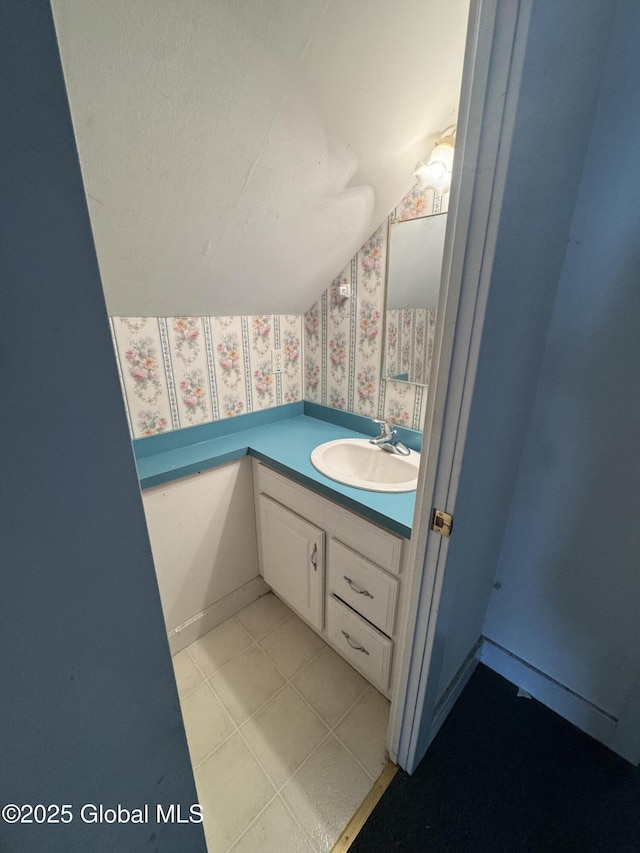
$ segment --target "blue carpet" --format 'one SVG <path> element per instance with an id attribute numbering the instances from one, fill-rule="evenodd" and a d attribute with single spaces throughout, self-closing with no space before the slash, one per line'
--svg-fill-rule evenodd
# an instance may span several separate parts
<path id="1" fill-rule="evenodd" d="M 396 851 L 418 851 L 426 853 L 582 853 L 640 853 L 640 771 L 536 701 L 517 697 L 517 688 L 495 673 L 480 664 L 413 777 L 399 771 L 350 848 L 351 853 L 392 853 Z"/>

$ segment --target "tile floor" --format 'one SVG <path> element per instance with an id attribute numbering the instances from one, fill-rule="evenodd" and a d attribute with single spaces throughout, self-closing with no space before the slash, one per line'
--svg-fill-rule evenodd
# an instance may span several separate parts
<path id="1" fill-rule="evenodd" d="M 203 808 L 205 835 L 210 853 L 324 853 L 331 848 L 385 766 L 384 748 L 390 703 L 272 594 L 267 594 L 180 652 L 173 660 L 199 800 Z"/>

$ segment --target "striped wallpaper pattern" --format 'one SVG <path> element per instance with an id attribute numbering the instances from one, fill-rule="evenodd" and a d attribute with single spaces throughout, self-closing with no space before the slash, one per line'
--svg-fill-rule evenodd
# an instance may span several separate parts
<path id="1" fill-rule="evenodd" d="M 304 399 L 370 417 L 384 417 L 392 422 L 415 429 L 421 429 L 428 390 L 418 385 L 381 379 L 385 300 L 385 280 L 388 220 L 384 221 L 304 316 L 268 315 L 193 317 L 111 317 L 110 322 L 125 406 L 132 437 L 137 438 L 227 418 Z M 389 356 L 406 372 L 405 367 L 428 379 L 435 323 L 435 310 L 422 317 L 416 313 L 397 318 L 399 349 Z M 443 199 L 413 187 L 390 216 L 404 220 L 444 210 Z M 271 370 L 271 349 L 283 349 L 283 373 L 274 375 Z M 342 296 L 346 286 L 350 296 Z"/>

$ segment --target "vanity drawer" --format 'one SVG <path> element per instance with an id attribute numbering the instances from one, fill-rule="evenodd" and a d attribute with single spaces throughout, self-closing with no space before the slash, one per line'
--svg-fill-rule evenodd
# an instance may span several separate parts
<path id="1" fill-rule="evenodd" d="M 330 641 L 346 660 L 351 662 L 369 680 L 384 693 L 388 690 L 391 666 L 393 642 L 378 631 L 332 595 L 327 597 L 327 635 Z"/>
<path id="2" fill-rule="evenodd" d="M 329 549 L 328 593 L 333 593 L 361 614 L 386 634 L 391 635 L 394 627 L 398 585 L 397 579 L 387 574 L 336 539 L 330 538 Z"/>

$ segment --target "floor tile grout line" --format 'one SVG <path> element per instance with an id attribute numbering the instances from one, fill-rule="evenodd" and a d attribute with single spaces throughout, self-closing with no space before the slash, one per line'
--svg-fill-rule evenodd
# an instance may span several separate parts
<path id="1" fill-rule="evenodd" d="M 354 760 L 367 776 L 367 777 L 371 779 L 373 784 L 377 778 L 377 776 L 373 776 L 369 770 L 365 766 L 362 762 L 340 737 L 334 730 L 332 733 L 336 739 L 343 747 L 347 752 Z M 386 752 L 385 757 L 386 759 Z"/>
<path id="2" fill-rule="evenodd" d="M 280 787 L 272 778 L 267 769 L 263 764 L 258 755 L 254 751 L 251 745 L 241 730 L 252 718 L 250 718 L 241 725 L 238 730 L 243 740 L 258 762 L 261 768 L 271 783 L 279 793 L 284 787 L 298 771 L 302 765 L 306 762 L 307 758 L 314 752 L 317 747 L 312 749 L 308 756 L 297 766 Z M 285 684 L 281 689 L 263 704 L 262 708 L 266 707 L 277 695 L 285 690 L 287 686 L 293 686 L 289 684 Z M 319 746 L 331 733 L 326 723 L 320 718 L 319 718 L 326 731 L 318 745 Z M 311 708 L 315 715 L 319 717 L 316 711 Z"/>
<path id="3" fill-rule="evenodd" d="M 303 695 L 292 681 L 311 663 L 329 646 L 325 643 L 323 647 L 313 657 L 291 676 L 287 676 L 285 673 L 272 658 L 269 658 L 273 664 L 286 680 L 286 686 L 289 685 L 325 726 L 330 730 L 330 726 L 322 717 L 319 713 Z M 268 653 L 265 651 L 268 657 Z"/>
<path id="4" fill-rule="evenodd" d="M 281 794 L 284 789 L 320 748 L 331 735 L 331 731 L 327 731 L 321 740 L 317 745 L 306 757 L 294 771 L 289 776 L 285 781 L 277 790 L 278 794 Z"/>
<path id="5" fill-rule="evenodd" d="M 206 678 L 207 683 L 209 683 L 215 678 L 221 674 L 222 672 L 233 664 L 238 662 L 240 658 L 255 646 L 259 647 L 258 643 L 254 641 L 248 646 L 244 648 L 240 654 L 231 659 L 222 666 L 211 675 Z"/>
<path id="6" fill-rule="evenodd" d="M 314 845 L 312 840 L 309 835 L 302 826 L 296 814 L 282 796 L 280 792 L 276 793 L 280 801 L 299 827 L 309 844 L 311 849 L 310 853 L 318 853 L 318 848 Z"/>
<path id="7" fill-rule="evenodd" d="M 210 758 L 226 743 L 232 738 L 234 734 L 238 734 L 275 792 L 271 798 L 254 818 L 236 838 L 227 849 L 228 853 L 232 848 L 257 820 L 275 799 L 279 799 L 295 821 L 313 851 L 317 853 L 317 849 L 306 832 L 295 812 L 282 795 L 284 789 L 304 766 L 329 738 L 332 734 L 349 755 L 353 758 L 374 784 L 375 779 L 357 759 L 350 750 L 333 731 L 328 731 L 318 744 L 285 781 L 282 785 L 278 786 L 271 777 L 258 756 L 244 736 L 239 727 L 235 726 L 234 730 L 226 737 L 204 758 L 196 764 L 192 764 L 194 772 Z"/>
<path id="8" fill-rule="evenodd" d="M 373 687 L 369 684 L 366 685 L 365 689 L 356 699 L 332 727 L 311 703 L 301 692 L 292 681 L 323 652 L 327 648 L 331 648 L 328 644 L 324 643 L 324 647 L 319 650 L 316 655 L 312 658 L 290 677 L 287 676 L 260 645 L 257 640 L 253 643 L 260 648 L 276 669 L 285 679 L 285 684 L 274 693 L 258 708 L 245 720 L 239 724 L 232 718 L 224 703 L 222 697 L 218 695 L 213 685 L 209 684 L 210 680 L 232 662 L 231 661 L 215 673 L 207 681 L 211 689 L 236 727 L 238 731 L 257 715 L 279 694 L 289 685 L 303 702 L 338 741 L 366 774 L 368 777 L 373 778 L 371 774 L 360 760 L 355 754 L 340 737 L 335 730 L 358 703 Z M 247 744 L 253 755 L 253 751 L 246 740 L 243 735 L 243 741 Z M 259 763 L 266 774 L 266 769 L 259 760 Z M 267 772 L 267 777 L 275 786 L 275 784 Z M 241 654 L 243 654 L 251 647 L 247 647 Z M 297 772 L 298 767 L 291 776 Z M 238 659 L 241 655 L 239 655 L 234 661 Z"/>
<path id="9" fill-rule="evenodd" d="M 210 683 L 210 679 L 214 677 L 212 674 L 209 679 L 205 679 L 198 687 L 200 687 L 205 684 L 214 697 L 219 703 L 223 712 L 229 720 L 233 728 L 233 730 L 217 744 L 215 748 L 209 752 L 206 756 L 197 763 L 191 761 L 193 772 L 202 765 L 230 739 L 235 733 L 239 733 L 239 727 L 227 709 L 219 695 L 216 692 L 214 688 Z M 184 712 L 183 714 L 183 725 L 184 723 Z M 181 698 L 179 702 L 183 702 Z M 186 726 L 185 728 L 185 734 L 186 732 Z"/>
<path id="10" fill-rule="evenodd" d="M 292 688 L 302 700 L 312 711 L 318 718 L 328 730 L 330 734 L 332 730 L 330 725 L 323 718 L 317 709 L 315 709 L 307 699 L 303 695 L 297 687 L 291 682 L 291 686 Z"/>
<path id="11" fill-rule="evenodd" d="M 227 848 L 227 853 L 231 850 L 232 847 L 236 844 L 249 828 L 278 796 L 277 786 L 273 782 L 237 726 L 235 726 L 235 730 L 227 737 L 204 759 L 197 765 L 193 765 L 194 772 L 198 768 L 213 755 L 227 742 L 236 734 L 239 736 L 241 741 L 249 751 L 250 754 L 258 764 L 268 782 L 273 790 L 273 795 L 265 805 L 238 836 L 235 838 Z"/>
<path id="12" fill-rule="evenodd" d="M 357 704 L 364 700 L 367 695 L 377 689 L 368 683 L 366 688 L 363 692 L 353 704 L 340 719 L 331 730 L 336 738 L 364 771 L 375 781 L 378 776 L 373 776 L 356 754 L 353 749 L 348 746 L 338 733 L 337 729 L 351 712 L 353 711 Z M 386 760 L 386 733 L 388 726 L 388 719 L 387 721 L 387 728 L 385 728 L 385 735 L 383 739 L 383 744 L 385 747 L 384 755 Z"/>
<path id="13" fill-rule="evenodd" d="M 228 660 L 225 664 L 210 675 L 206 676 L 204 671 L 190 651 L 191 644 L 180 651 L 186 651 L 200 674 L 204 682 L 209 682 L 224 669 L 237 660 L 254 645 L 258 646 L 287 682 L 291 682 L 301 674 L 306 669 L 328 648 L 335 652 L 333 648 L 320 637 L 323 645 L 317 652 L 302 665 L 300 669 L 290 676 L 283 670 L 271 656 L 267 650 L 262 647 L 261 641 L 269 635 L 274 630 L 288 620 L 293 616 L 297 615 L 291 612 L 290 616 L 285 617 L 283 620 L 259 638 L 254 638 L 247 629 L 242 626 L 245 631 L 251 639 L 251 643 L 235 656 Z M 201 686 L 202 681 L 185 693 L 180 695 L 180 699 L 185 698 Z M 239 622 L 234 615 L 225 622 L 233 619 Z M 367 683 L 367 689 L 372 686 Z M 349 713 L 349 708 L 344 714 Z M 355 669 L 353 670 L 359 675 Z M 365 690 L 361 696 L 364 695 Z"/>
<path id="14" fill-rule="evenodd" d="M 211 683 L 208 680 L 206 683 L 208 688 L 216 700 L 220 705 L 223 712 L 235 728 L 238 729 L 239 727 L 229 711 Z"/>
<path id="15" fill-rule="evenodd" d="M 204 680 L 208 681 L 216 675 L 223 669 L 231 663 L 238 659 L 251 645 L 258 645 L 264 653 L 285 678 L 288 682 L 314 660 L 329 645 L 320 637 L 319 639 L 323 642 L 323 647 L 311 658 L 290 678 L 276 663 L 266 650 L 262 647 L 261 642 L 270 634 L 283 624 L 294 617 L 305 624 L 292 610 L 286 616 L 259 638 L 255 638 L 249 631 L 239 620 L 236 613 L 192 642 L 181 651 L 186 651 Z M 245 647 L 242 651 L 227 661 L 224 665 L 208 676 L 207 676 L 195 657 L 191 652 L 191 647 L 197 642 L 222 625 L 232 620 L 235 621 L 243 630 L 247 635 L 251 641 L 250 646 Z"/>
<path id="16" fill-rule="evenodd" d="M 231 853 L 232 849 L 251 828 L 271 805 L 277 800 L 282 804 L 302 833 L 305 839 L 311 848 L 310 853 L 318 853 L 317 849 L 302 826 L 296 815 L 280 795 L 276 789 L 273 796 L 268 802 L 236 838 L 227 849 L 226 853 Z"/>
<path id="17" fill-rule="evenodd" d="M 334 732 L 329 731 L 307 758 L 302 762 L 278 790 L 277 793 L 285 805 L 288 806 L 283 794 L 284 789 L 321 748 L 326 741 L 333 735 L 342 747 L 346 750 L 347 754 L 353 758 L 365 774 L 371 783 L 367 795 L 372 790 L 378 777 L 373 777 L 369 772 L 341 740 L 337 736 Z M 296 816 L 292 809 L 289 809 L 294 817 Z M 351 815 L 345 826 L 348 825 Z M 307 834 L 303 834 L 308 838 Z M 341 833 L 338 836 L 339 839 Z"/>
<path id="18" fill-rule="evenodd" d="M 238 725 L 232 717 L 232 722 L 236 725 L 238 729 L 243 726 L 259 713 L 259 712 L 289 684 L 295 691 L 319 718 L 328 729 L 329 726 L 318 713 L 300 693 L 292 681 L 304 667 L 297 671 L 293 676 L 289 677 L 269 655 L 257 641 L 251 645 L 256 645 L 262 652 L 275 669 L 284 679 L 285 683 L 266 699 L 261 706 L 254 711 L 248 718 Z M 231 714 L 228 710 L 221 695 L 219 695 L 211 681 L 227 667 L 238 660 L 252 646 L 248 646 L 241 654 L 231 660 L 205 680 L 205 682 L 215 694 L 216 698 L 220 701 L 230 718 Z M 325 649 L 320 649 L 316 655 L 308 661 L 310 663 Z"/>
<path id="19" fill-rule="evenodd" d="M 249 723 L 251 721 L 274 699 L 287 688 L 287 682 L 279 688 L 254 712 L 245 720 L 241 724 L 237 725 L 239 730 Z"/>
<path id="20" fill-rule="evenodd" d="M 208 681 L 202 680 L 194 687 L 183 693 L 178 692 L 178 696 L 181 704 L 184 699 L 186 699 L 194 693 Z"/>
<path id="21" fill-rule="evenodd" d="M 337 729 L 360 701 L 370 692 L 371 685 L 367 684 L 364 690 L 348 708 L 344 713 L 333 726 L 331 731 Z"/>
<path id="22" fill-rule="evenodd" d="M 292 678 L 296 678 L 306 669 L 327 649 L 333 649 L 321 636 L 320 638 L 324 644 L 322 648 L 298 670 Z"/>
<path id="23" fill-rule="evenodd" d="M 243 742 L 253 757 L 264 774 L 266 778 L 273 788 L 275 792 L 275 796 L 279 796 L 281 789 L 284 785 L 280 786 L 274 781 L 258 755 L 244 735 L 242 731 L 238 730 L 238 732 Z M 292 774 L 287 778 L 287 782 L 283 783 L 286 784 L 293 777 L 299 768 L 296 768 Z M 297 817 L 295 821 L 299 824 Z M 303 833 L 307 836 L 303 829 Z"/>
<path id="24" fill-rule="evenodd" d="M 293 675 L 289 676 L 281 667 L 261 644 L 262 640 L 258 642 L 258 644 L 264 653 L 287 681 L 290 681 L 297 676 L 301 671 L 321 654 L 328 645 L 319 635 L 316 635 L 322 644 L 322 647 L 307 660 Z M 298 617 L 292 613 L 292 616 Z M 265 639 L 267 635 L 261 639 Z M 288 621 L 287 619 L 282 621 Z M 300 621 L 304 624 L 301 619 Z"/>
<path id="25" fill-rule="evenodd" d="M 370 778 L 375 779 L 353 752 L 339 736 L 335 731 L 335 727 L 331 727 L 328 722 L 324 720 L 320 714 L 300 692 L 295 685 L 291 684 L 292 687 L 303 701 L 325 726 L 329 731 L 321 743 L 332 733 L 336 739 L 344 748 L 347 752 L 356 762 L 366 774 Z M 368 691 L 366 689 L 352 706 L 349 710 L 353 709 L 357 703 Z M 300 769 L 310 756 L 295 770 L 293 775 Z M 340 723 L 344 718 L 345 714 L 340 720 Z"/>
<path id="26" fill-rule="evenodd" d="M 291 616 L 296 615 L 291 611 L 289 611 L 289 614 L 284 616 L 280 621 L 273 625 L 266 631 L 258 637 L 253 635 L 246 626 L 242 625 L 248 633 L 250 633 L 254 640 L 259 643 L 261 640 L 278 627 L 284 622 L 288 620 Z M 244 611 L 238 611 L 241 613 Z"/>
<path id="27" fill-rule="evenodd" d="M 276 624 L 274 625 L 260 637 L 258 643 L 264 639 L 278 628 L 282 626 L 285 622 L 290 621 L 292 617 L 299 618 L 293 611 L 289 610 L 289 614 L 286 616 Z"/>
<path id="28" fill-rule="evenodd" d="M 248 718 L 238 725 L 232 718 L 234 725 L 252 754 L 271 783 L 279 793 L 329 735 L 333 734 L 336 739 L 364 772 L 375 781 L 375 779 L 362 762 L 335 731 L 335 729 L 355 706 L 368 692 L 370 685 L 362 693 L 339 720 L 333 728 L 329 724 L 300 692 L 292 682 L 288 681 L 274 693 Z M 253 718 L 284 690 L 289 685 L 307 707 L 318 719 L 328 731 L 317 746 L 290 775 L 279 789 L 276 784 L 246 738 L 242 730 Z M 224 705 L 221 698 L 216 695 L 217 699 Z"/>
<path id="29" fill-rule="evenodd" d="M 238 613 L 231 615 L 230 619 L 232 619 L 236 622 L 253 642 L 255 641 L 253 637 L 246 627 L 243 625 L 237 617 Z M 241 610 L 237 613 L 242 612 Z M 227 621 L 229 620 L 224 620 Z M 220 623 L 223 624 L 225 623 Z"/>
<path id="30" fill-rule="evenodd" d="M 310 847 L 310 853 L 318 853 L 317 849 L 311 840 L 308 834 L 303 827 L 298 817 L 281 795 L 279 790 L 262 765 L 258 758 L 242 735 L 239 730 L 236 730 L 219 745 L 207 758 L 214 754 L 218 749 L 236 733 L 239 734 L 243 742 L 260 767 L 274 791 L 273 795 L 270 799 L 239 835 L 235 838 L 227 849 L 227 853 L 229 852 L 257 821 L 266 810 L 275 800 L 279 800 L 295 822 Z M 203 762 L 197 765 L 199 767 Z"/>
<path id="31" fill-rule="evenodd" d="M 313 662 L 324 650 L 322 647 L 313 657 L 291 676 L 287 675 L 285 672 L 278 664 L 269 654 L 265 649 L 263 649 L 264 653 L 283 676 L 288 682 L 292 682 L 299 674 L 308 664 Z"/>
<path id="32" fill-rule="evenodd" d="M 235 614 L 229 618 L 237 622 L 251 641 L 249 645 L 213 673 L 207 677 L 190 650 L 191 644 L 184 648 L 203 680 L 188 692 L 179 697 L 181 702 L 198 689 L 204 682 L 221 706 L 225 715 L 232 724 L 232 731 L 209 753 L 196 764 L 192 764 L 194 771 L 201 766 L 237 733 L 262 771 L 275 792 L 269 801 L 227 849 L 230 850 L 275 800 L 279 799 L 294 820 L 313 851 L 317 851 L 294 812 L 282 795 L 284 789 L 328 739 L 332 735 L 349 756 L 353 759 L 369 779 L 376 780 L 364 765 L 336 732 L 336 730 L 362 699 L 373 689 L 372 685 L 367 684 L 364 690 L 344 712 L 334 725 L 330 725 L 305 697 L 293 682 L 305 670 L 328 648 L 333 648 L 321 638 L 322 647 L 291 676 L 287 675 L 261 645 L 261 641 L 278 628 L 298 614 L 291 612 L 260 637 L 254 637 L 251 633 L 240 621 Z M 308 708 L 318 719 L 326 729 L 326 733 L 317 745 L 285 781 L 280 787 L 275 783 L 245 737 L 241 729 L 280 693 L 284 690 L 288 684 Z M 211 682 L 214 677 L 253 646 L 257 646 L 285 681 L 256 711 L 240 724 L 236 723 Z"/>
<path id="33" fill-rule="evenodd" d="M 193 663 L 196 668 L 206 682 L 206 677 L 202 669 L 195 658 L 192 654 L 190 650 L 193 643 L 186 647 L 184 647 Z M 202 638 L 197 638 L 200 639 Z"/>
<path id="34" fill-rule="evenodd" d="M 388 701 L 387 697 L 379 691 L 345 659 L 341 658 L 353 671 L 354 673 L 365 681 L 365 688 L 362 692 L 346 710 L 333 727 L 321 717 L 327 726 L 332 730 L 342 723 L 345 718 L 359 701 L 370 691 L 375 690 Z M 288 679 L 303 698 L 305 698 L 293 683 L 294 679 L 297 679 L 327 648 L 340 657 L 339 654 L 330 644 L 323 640 L 324 647 L 298 670 L 294 675 L 289 678 L 283 673 Z M 305 699 L 309 705 L 311 701 Z"/>
<path id="35" fill-rule="evenodd" d="M 231 853 L 234 847 L 257 821 L 266 810 L 278 797 L 277 791 L 273 796 L 250 822 L 231 843 L 226 849 L 225 853 Z"/>
<path id="36" fill-rule="evenodd" d="M 239 733 L 239 728 L 227 710 L 220 698 L 215 692 L 210 684 L 206 681 L 208 689 L 213 693 L 214 697 L 220 704 L 224 713 L 231 723 L 233 730 L 217 744 L 217 746 L 195 765 L 192 761 L 192 767 L 195 772 L 196 767 L 200 767 L 206 761 L 225 743 L 236 733 Z"/>
<path id="37" fill-rule="evenodd" d="M 346 716 L 365 695 L 369 691 L 365 690 L 347 712 L 333 728 L 327 723 L 293 685 L 291 685 L 296 692 L 303 701 L 327 729 L 327 732 L 318 745 L 290 775 L 279 789 L 253 749 L 241 730 L 255 716 L 279 694 L 287 687 L 286 683 L 259 707 L 253 714 L 240 724 L 236 723 L 211 685 L 207 685 L 222 706 L 223 711 L 233 726 L 233 730 L 217 744 L 215 748 L 196 763 L 192 762 L 193 769 L 199 768 L 206 761 L 225 743 L 232 737 L 234 733 L 238 733 L 275 789 L 280 792 L 285 786 L 329 735 L 333 734 L 336 739 L 367 775 L 375 781 L 375 778 L 355 753 L 340 736 L 335 729 Z"/>
<path id="38" fill-rule="evenodd" d="M 186 693 L 180 696 L 180 700 L 185 699 L 205 683 L 213 690 L 215 696 L 222 704 L 228 716 L 230 716 L 222 698 L 210 682 L 226 668 L 235 662 L 253 646 L 257 646 L 263 653 L 278 672 L 285 680 L 285 684 L 274 693 L 244 721 L 238 725 L 232 720 L 238 727 L 242 726 L 254 716 L 288 684 L 289 684 L 329 729 L 333 731 L 344 719 L 361 699 L 373 688 L 370 684 L 366 685 L 365 689 L 347 709 L 333 726 L 327 722 L 293 682 L 298 676 L 324 652 L 326 648 L 331 648 L 327 643 L 296 672 L 289 677 L 269 655 L 267 651 L 260 646 L 259 641 L 255 640 L 238 655 L 230 660 L 208 677 L 203 676 L 204 680 Z"/>
<path id="39" fill-rule="evenodd" d="M 370 690 L 375 689 L 370 683 L 367 683 L 365 689 L 347 709 L 339 719 L 333 726 L 328 723 L 305 697 L 293 682 L 306 669 L 328 648 L 335 652 L 330 645 L 320 638 L 323 643 L 323 647 L 315 654 L 298 670 L 291 676 L 287 675 L 265 649 L 260 645 L 260 641 L 279 626 L 296 614 L 291 611 L 289 616 L 285 616 L 280 622 L 267 632 L 259 639 L 251 637 L 246 627 L 244 630 L 248 633 L 252 640 L 251 644 L 244 649 L 237 655 L 228 661 L 211 675 L 207 677 L 197 663 L 192 657 L 194 663 L 203 677 L 205 683 L 209 684 L 216 697 L 222 704 L 229 717 L 231 712 L 228 712 L 221 697 L 210 683 L 212 679 L 222 672 L 226 668 L 235 662 L 253 646 L 257 646 L 265 655 L 279 673 L 292 687 L 328 728 L 331 732 L 342 723 L 342 722 L 355 706 Z M 264 706 L 284 688 L 286 684 L 278 690 L 244 721 L 239 726 L 243 725 L 259 712 Z M 185 698 L 201 686 L 202 682 L 197 685 L 179 699 Z M 235 615 L 228 619 L 233 619 L 240 624 Z M 188 652 L 190 647 L 185 647 Z M 235 720 L 231 720 L 236 726 Z M 355 669 L 354 672 L 359 675 Z"/>
<path id="40" fill-rule="evenodd" d="M 282 785 L 278 785 L 272 778 L 267 769 L 263 764 L 260 758 L 244 735 L 239 727 L 238 733 L 270 783 L 275 789 L 279 796 L 286 786 L 307 762 L 310 758 L 330 736 L 332 733 L 324 723 L 327 730 L 325 734 L 317 745 L 293 771 L 285 780 Z M 301 826 L 300 827 L 307 838 L 307 834 Z M 285 689 L 286 684 L 278 693 Z M 247 720 L 242 726 L 246 725 Z M 296 817 L 297 824 L 299 822 Z M 289 809 L 294 815 L 293 811 Z"/>
<path id="41" fill-rule="evenodd" d="M 206 682 L 223 668 L 236 659 L 248 649 L 252 645 L 256 643 L 254 639 L 244 626 L 238 621 L 235 615 L 232 615 L 218 625 L 211 629 L 200 637 L 199 637 L 187 646 L 182 651 L 186 650 L 195 666 L 203 677 Z M 244 648 L 230 659 L 221 667 L 209 676 L 207 676 L 195 657 L 191 651 L 191 647 L 200 640 L 201 640 L 213 631 L 232 620 L 238 625 L 251 641 L 249 645 Z"/>
<path id="42" fill-rule="evenodd" d="M 330 731 L 330 732 L 334 733 L 335 728 L 340 725 L 347 715 L 352 711 L 355 706 L 369 691 L 369 684 L 333 726 L 323 718 L 321 714 L 301 692 L 297 686 L 291 682 L 291 686 L 299 696 Z"/>
<path id="43" fill-rule="evenodd" d="M 254 645 L 258 645 L 257 641 L 254 641 L 236 656 L 223 665 L 222 667 L 209 676 L 205 675 L 202 669 L 194 658 L 189 652 L 190 646 L 185 647 L 182 651 L 189 653 L 189 657 L 196 667 L 201 679 L 195 686 L 190 688 L 185 692 L 181 693 L 178 688 L 179 701 L 181 701 L 189 696 L 204 684 L 207 684 L 224 669 L 240 657 Z M 177 687 L 177 678 L 176 685 Z"/>
<path id="44" fill-rule="evenodd" d="M 217 744 L 215 748 L 208 753 L 205 757 L 196 763 L 192 762 L 192 768 L 194 771 L 199 768 L 209 759 L 226 743 L 232 738 L 234 734 L 238 733 L 237 727 L 226 736 Z"/>

